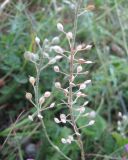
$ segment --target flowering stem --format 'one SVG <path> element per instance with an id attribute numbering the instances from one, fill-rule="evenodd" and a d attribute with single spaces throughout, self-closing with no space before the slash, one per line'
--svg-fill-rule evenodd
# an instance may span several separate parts
<path id="1" fill-rule="evenodd" d="M 69 109 L 71 117 L 71 119 L 73 126 L 74 132 L 76 133 L 77 139 L 81 152 L 81 160 L 85 160 L 85 155 L 83 145 L 83 143 L 81 139 L 81 134 L 80 136 L 79 130 L 76 123 L 75 118 L 73 114 L 73 96 L 72 85 L 72 81 L 74 69 L 73 65 L 74 63 L 75 47 L 76 32 L 77 28 L 77 22 L 78 16 L 77 18 L 79 8 L 82 1 L 83 0 L 79 0 L 77 6 L 75 13 L 74 29 L 73 33 L 74 31 L 74 36 L 71 48 L 70 47 L 71 52 L 70 55 L 71 53 L 70 64 L 70 70 L 69 85 L 69 95 L 68 99 Z"/>

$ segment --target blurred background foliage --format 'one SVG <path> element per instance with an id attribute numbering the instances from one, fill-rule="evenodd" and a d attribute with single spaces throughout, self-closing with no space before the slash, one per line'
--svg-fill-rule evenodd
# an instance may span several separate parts
<path id="1" fill-rule="evenodd" d="M 71 1 L 65 0 L 11 0 L 10 2 L 0 14 L 0 98 L 0 146 L 1 148 L 0 159 L 9 160 L 33 158 L 39 160 L 43 159 L 48 160 L 63 160 L 63 158 L 51 148 L 44 136 L 40 122 L 37 120 L 32 123 L 27 118 L 28 114 L 35 111 L 31 105 L 26 101 L 24 96 L 26 91 L 32 91 L 32 89 L 28 82 L 29 75 L 34 76 L 35 74 L 35 70 L 32 64 L 25 60 L 23 55 L 26 50 L 34 52 L 38 50 L 34 42 L 35 35 L 39 36 L 42 41 L 46 38 L 50 40 L 59 34 L 56 28 L 56 23 L 61 22 L 64 26 L 66 31 L 70 31 L 73 25 L 74 11 L 74 7 Z M 89 71 L 89 75 L 86 77 L 81 77 L 80 81 L 85 79 L 92 78 L 92 85 L 87 88 L 86 92 L 88 95 L 89 105 L 87 110 L 94 110 L 97 112 L 96 123 L 93 127 L 82 130 L 83 134 L 84 147 L 86 152 L 86 159 L 89 160 L 109 160 L 111 157 L 120 159 L 123 157 L 128 156 L 124 149 L 124 145 L 128 143 L 128 138 L 121 135 L 117 130 L 118 113 L 120 110 L 123 114 L 127 114 L 128 108 L 128 25 L 128 4 L 126 0 L 83 0 L 82 11 L 89 9 L 89 11 L 84 13 L 79 19 L 78 23 L 77 40 L 76 44 L 84 43 L 93 45 L 92 51 L 84 52 L 79 55 L 80 57 L 91 60 L 95 63 L 84 68 Z M 61 105 L 51 111 L 45 112 L 44 118 L 50 137 L 63 151 L 65 153 L 75 160 L 79 160 L 79 151 L 75 143 L 74 144 L 67 146 L 60 144 L 60 139 L 71 133 L 71 130 L 67 127 L 56 125 L 53 121 L 54 116 L 59 114 L 61 111 L 66 112 Z M 64 84 L 66 83 L 64 77 L 53 72 L 53 66 L 51 66 L 42 72 L 40 83 L 40 88 L 41 92 L 48 90 L 52 90 L 53 96 L 47 103 L 47 105 L 54 100 L 59 103 L 63 95 L 54 89 L 54 84 L 55 80 L 58 80 Z M 67 47 L 67 44 L 63 36 L 60 36 L 61 40 L 61 46 Z M 62 68 L 68 69 L 64 61 L 57 64 Z M 86 123 L 81 120 L 78 125 Z M 126 127 L 124 132 L 127 134 L 128 131 Z M 93 8 L 88 8 L 93 5 Z M 1 0 L 0 3 L 4 2 Z"/>

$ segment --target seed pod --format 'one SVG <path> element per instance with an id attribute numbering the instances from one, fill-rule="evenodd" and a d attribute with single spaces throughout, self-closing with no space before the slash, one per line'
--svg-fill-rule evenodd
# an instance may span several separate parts
<path id="1" fill-rule="evenodd" d="M 26 96 L 25 94 L 26 99 L 31 100 L 32 98 L 32 94 L 28 92 L 26 92 Z"/>
<path id="2" fill-rule="evenodd" d="M 59 24 L 58 22 L 57 27 L 58 30 L 63 32 L 64 30 L 64 28 L 62 24 L 60 22 Z"/>
<path id="3" fill-rule="evenodd" d="M 34 86 L 35 82 L 36 81 L 34 77 L 30 76 L 29 78 L 29 82 Z"/>
<path id="4" fill-rule="evenodd" d="M 52 92 L 46 91 L 44 94 L 45 99 L 46 98 L 50 97 L 51 93 Z"/>

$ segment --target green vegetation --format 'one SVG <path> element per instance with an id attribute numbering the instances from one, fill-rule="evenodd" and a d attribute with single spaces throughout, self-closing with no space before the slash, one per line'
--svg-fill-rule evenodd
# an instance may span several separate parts
<path id="1" fill-rule="evenodd" d="M 28 91 L 34 91 L 28 81 L 28 76 L 35 76 L 35 69 L 32 64 L 24 59 L 24 52 L 27 51 L 35 52 L 39 48 L 34 44 L 36 34 L 43 42 L 46 37 L 50 40 L 54 37 L 59 35 L 55 25 L 60 21 L 64 26 L 66 31 L 70 31 L 73 24 L 73 7 L 71 1 L 47 0 L 11 0 L 0 14 L 0 99 L 0 146 L 1 150 L 0 155 L 0 159 L 5 160 L 17 160 L 15 159 L 25 160 L 29 157 L 33 157 L 37 160 L 64 160 L 64 158 L 53 149 L 49 144 L 44 135 L 41 123 L 37 118 L 34 122 L 29 122 L 28 115 L 35 112 L 35 110 L 31 104 L 25 99 L 25 93 Z M 128 152 L 125 148 L 125 145 L 128 144 L 128 120 L 127 116 L 128 108 L 128 27 L 128 4 L 126 0 L 84 0 L 82 10 L 91 9 L 78 20 L 77 43 L 91 44 L 93 46 L 90 51 L 82 52 L 80 56 L 94 62 L 93 64 L 85 66 L 89 73 L 86 79 L 92 79 L 92 84 L 86 89 L 87 99 L 89 100 L 89 104 L 87 110 L 92 110 L 97 112 L 96 123 L 91 127 L 83 130 L 83 138 L 84 148 L 86 152 L 85 159 L 98 160 L 120 160 L 124 158 L 128 159 Z M 64 110 L 60 104 L 50 111 L 45 111 L 44 120 L 51 139 L 54 143 L 61 148 L 64 153 L 74 160 L 79 160 L 79 151 L 77 145 L 73 143 L 67 146 L 59 142 L 61 138 L 71 133 L 72 130 L 62 125 L 57 125 L 54 121 L 54 117 Z M 42 72 L 41 76 L 40 89 L 42 93 L 50 89 L 53 95 L 45 105 L 49 104 L 54 100 L 59 103 L 61 98 L 64 97 L 54 87 L 54 82 L 57 80 L 63 84 L 65 83 L 64 77 L 53 72 L 53 66 L 51 65 Z M 63 36 L 60 36 L 62 46 L 66 47 L 67 43 Z M 65 61 L 61 61 L 57 64 L 62 68 L 66 69 L 66 65 Z M 118 122 L 122 122 L 123 128 L 120 132 Z M 78 125 L 84 125 L 85 121 L 79 120 Z M 119 114 L 120 111 L 123 114 L 124 122 Z M 55 53 L 50 52 L 51 56 L 53 57 Z M 81 77 L 81 82 L 84 77 Z"/>

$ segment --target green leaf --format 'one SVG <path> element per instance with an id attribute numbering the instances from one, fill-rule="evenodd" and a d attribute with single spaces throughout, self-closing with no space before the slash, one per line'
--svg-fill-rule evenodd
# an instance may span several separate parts
<path id="1" fill-rule="evenodd" d="M 16 81 L 17 82 L 23 84 L 27 83 L 28 79 L 24 73 L 20 73 L 22 74 L 18 74 L 13 76 Z"/>
<path id="2" fill-rule="evenodd" d="M 115 139 L 119 147 L 121 147 L 125 145 L 126 144 L 128 144 L 128 138 L 126 138 L 122 137 L 119 133 L 115 132 L 113 133 L 112 134 L 112 135 Z"/>
<path id="3" fill-rule="evenodd" d="M 107 125 L 105 121 L 100 115 L 96 115 L 95 120 L 95 121 L 94 125 L 83 128 L 82 131 L 85 135 L 91 136 L 96 140 L 98 140 L 101 136 L 105 129 L 106 129 Z M 78 123 L 78 125 L 79 127 L 84 126 L 90 122 L 88 121 L 90 121 L 88 117 L 83 117 L 85 118 L 80 118 L 77 123 Z M 87 113 L 92 111 L 90 108 L 86 108 L 86 113 Z"/>

